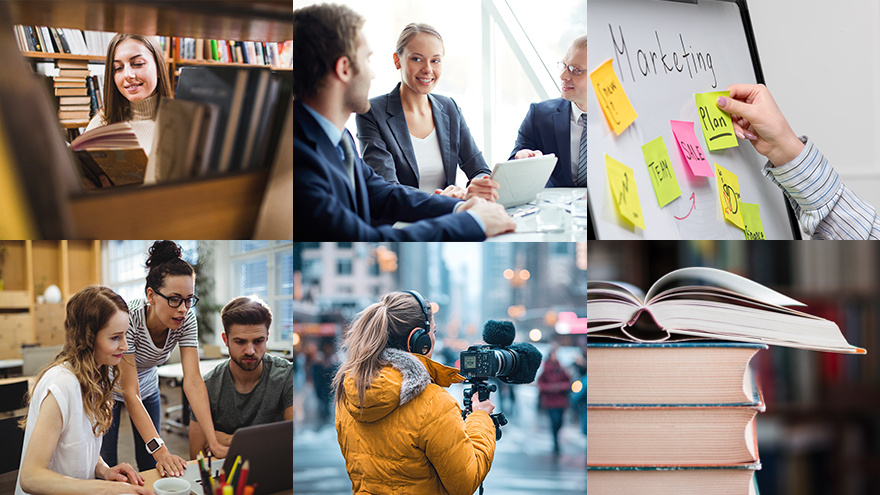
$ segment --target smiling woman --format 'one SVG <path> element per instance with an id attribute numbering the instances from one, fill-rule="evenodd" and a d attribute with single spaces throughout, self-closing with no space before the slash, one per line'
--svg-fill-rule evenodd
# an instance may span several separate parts
<path id="1" fill-rule="evenodd" d="M 147 154 L 151 152 L 159 103 L 162 97 L 174 98 L 164 54 L 153 37 L 120 33 L 113 37 L 108 47 L 105 63 L 105 72 L 103 94 L 105 108 L 90 121 L 87 131 L 102 126 L 127 121 L 131 124 L 141 146 Z"/>

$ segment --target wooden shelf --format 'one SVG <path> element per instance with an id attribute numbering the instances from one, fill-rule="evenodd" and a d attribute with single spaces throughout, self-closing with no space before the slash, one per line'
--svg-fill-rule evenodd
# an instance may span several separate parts
<path id="1" fill-rule="evenodd" d="M 11 24 L 49 26 L 89 30 L 210 39 L 229 39 L 247 41 L 283 41 L 292 39 L 292 4 L 287 0 L 261 0 L 245 1 L 219 0 L 207 1 L 181 0 L 142 0 L 136 1 L 84 0 L 8 0 Z"/>
<path id="2" fill-rule="evenodd" d="M 94 61 L 103 63 L 105 59 L 105 56 L 91 55 L 81 55 L 61 53 L 48 53 L 42 52 L 22 51 L 21 53 L 24 58 L 46 60 L 58 60 L 62 59 L 67 60 L 79 60 Z"/>
<path id="3" fill-rule="evenodd" d="M 260 67 L 269 68 L 276 71 L 292 71 L 292 68 L 285 68 L 273 67 L 265 65 L 241 63 L 229 62 L 222 62 L 211 60 L 183 59 L 174 59 L 170 62 L 176 66 L 213 66 L 236 67 Z"/>

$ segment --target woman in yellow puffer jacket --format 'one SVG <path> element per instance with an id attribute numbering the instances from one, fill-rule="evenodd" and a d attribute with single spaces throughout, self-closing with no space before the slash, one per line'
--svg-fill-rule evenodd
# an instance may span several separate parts
<path id="1" fill-rule="evenodd" d="M 489 414 L 495 409 L 490 400 L 479 402 L 476 393 L 473 398 L 473 412 L 463 422 L 458 402 L 443 388 L 463 380 L 456 369 L 444 366 L 430 359 L 434 345 L 434 326 L 429 305 L 421 303 L 414 293 L 392 292 L 360 313 L 344 336 L 343 346 L 348 355 L 333 381 L 336 394 L 336 425 L 339 443 L 353 487 L 353 494 L 432 495 L 436 494 L 471 495 L 483 481 L 491 466 L 495 448 L 495 428 Z M 411 338 L 416 330 L 424 327 L 427 319 L 430 325 L 430 344 L 425 355 L 409 351 Z"/>

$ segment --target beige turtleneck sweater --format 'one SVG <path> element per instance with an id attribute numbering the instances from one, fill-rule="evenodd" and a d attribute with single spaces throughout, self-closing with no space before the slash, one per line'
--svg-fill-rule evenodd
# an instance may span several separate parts
<path id="1" fill-rule="evenodd" d="M 156 126 L 157 109 L 159 100 L 158 94 L 154 94 L 149 97 L 139 101 L 134 102 L 130 102 L 132 118 L 130 123 L 136 135 L 141 146 L 149 156 L 153 148 L 153 142 Z M 88 126 L 86 131 L 105 125 L 103 110 L 93 117 Z"/>

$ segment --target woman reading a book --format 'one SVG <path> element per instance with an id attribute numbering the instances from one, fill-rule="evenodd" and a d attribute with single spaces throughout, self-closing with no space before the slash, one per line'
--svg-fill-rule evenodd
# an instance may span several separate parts
<path id="1" fill-rule="evenodd" d="M 149 271 L 146 279 L 145 298 L 129 300 L 130 325 L 126 335 L 129 346 L 119 366 L 122 393 L 114 391 L 113 422 L 101 447 L 102 457 L 114 461 L 117 457 L 117 443 L 121 408 L 125 407 L 131 419 L 137 463 L 140 470 L 144 471 L 155 467 L 161 476 L 182 476 L 186 469 L 186 461 L 170 452 L 159 435 L 161 412 L 157 367 L 165 363 L 175 347 L 179 346 L 184 378 L 183 388 L 206 439 L 214 455 L 223 459 L 228 451 L 218 440 L 214 428 L 206 386 L 199 371 L 198 332 L 195 313 L 191 310 L 198 300 L 194 293 L 195 274 L 191 265 L 182 259 L 180 246 L 171 241 L 155 241 L 150 249 L 146 265 Z"/>
<path id="2" fill-rule="evenodd" d="M 490 400 L 479 402 L 478 393 L 473 395 L 473 412 L 463 421 L 457 401 L 443 388 L 462 380 L 457 369 L 446 367 L 432 360 L 435 329 L 430 307 L 416 292 L 392 292 L 361 312 L 346 333 L 343 342 L 347 357 L 337 372 L 332 385 L 336 395 L 336 424 L 338 440 L 355 493 L 388 494 L 397 493 L 472 494 L 488 473 L 495 450 L 495 427 L 489 415 L 495 408 Z"/>
<path id="3" fill-rule="evenodd" d="M 25 431 L 20 468 L 15 490 L 16 495 L 51 495 L 59 493 L 102 494 L 149 494 L 154 493 L 142 487 L 144 480 L 130 465 L 123 463 L 111 468 L 99 455 L 102 437 L 109 430 L 112 416 L 111 390 L 117 385 L 117 367 L 128 347 L 125 337 L 128 326 L 128 308 L 124 300 L 109 288 L 101 286 L 89 286 L 71 297 L 66 306 L 65 345 L 51 363 L 39 374 L 34 388 L 28 399 L 28 414 L 19 424 Z"/>
<path id="4" fill-rule="evenodd" d="M 104 107 L 89 123 L 86 132 L 98 127 L 121 122 L 129 122 L 141 146 L 149 156 L 152 149 L 155 130 L 158 105 L 162 97 L 173 98 L 172 88 L 164 55 L 156 40 L 150 37 L 120 33 L 113 37 L 109 44 L 105 64 L 105 72 L 103 94 Z M 111 185 L 105 176 L 101 178 L 103 187 Z"/>
<path id="5" fill-rule="evenodd" d="M 360 142 L 364 161 L 389 182 L 416 188 L 428 193 L 437 193 L 462 199 L 476 195 L 490 201 L 497 199 L 498 183 L 489 178 L 490 171 L 471 134 L 459 107 L 451 98 L 432 94 L 442 73 L 443 41 L 437 30 L 426 24 L 411 24 L 406 26 L 400 35 L 393 58 L 395 67 L 400 71 L 401 82 L 389 93 L 370 100 L 370 110 L 356 117 L 358 137 Z M 466 174 L 470 182 L 466 190 L 454 185 L 458 166 Z"/>

